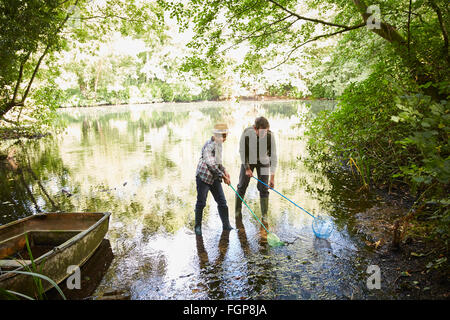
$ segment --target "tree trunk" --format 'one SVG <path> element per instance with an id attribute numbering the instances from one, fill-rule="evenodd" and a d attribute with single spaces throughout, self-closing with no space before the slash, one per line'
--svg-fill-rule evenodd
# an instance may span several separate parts
<path id="1" fill-rule="evenodd" d="M 51 48 L 55 43 L 49 42 L 45 44 L 44 51 L 37 62 L 35 66 L 31 77 L 24 92 L 20 101 L 17 101 L 17 97 L 19 88 L 22 81 L 23 71 L 24 66 L 30 56 L 31 52 L 25 57 L 24 61 L 22 61 L 19 71 L 18 78 L 14 92 L 13 98 L 10 101 L 0 105 L 0 120 L 13 108 L 17 106 L 23 106 L 27 97 L 29 93 L 34 80 L 42 62 Z M 66 23 L 72 13 L 69 12 L 55 31 L 55 35 L 58 35 Z M 74 7 L 78 4 L 79 0 L 74 1 Z"/>
<path id="2" fill-rule="evenodd" d="M 400 58 L 412 68 L 412 76 L 416 83 L 423 85 L 431 81 L 435 80 L 424 71 L 424 65 L 418 60 L 417 54 L 413 48 L 408 48 L 408 41 L 404 39 L 402 35 L 397 31 L 395 27 L 383 21 L 380 21 L 380 29 L 375 28 L 370 30 L 396 46 L 397 52 Z M 370 16 L 367 12 L 367 6 L 364 1 L 358 0 L 352 0 L 364 20 L 365 23 Z M 432 86 L 427 87 L 422 90 L 433 99 L 438 101 L 444 98 L 439 94 L 438 89 Z"/>

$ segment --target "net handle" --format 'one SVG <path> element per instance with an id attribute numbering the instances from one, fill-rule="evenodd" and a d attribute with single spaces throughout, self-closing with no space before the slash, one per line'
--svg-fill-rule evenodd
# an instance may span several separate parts
<path id="1" fill-rule="evenodd" d="M 300 206 L 298 205 L 294 202 L 279 192 L 262 181 L 252 175 L 252 177 L 266 186 L 270 189 L 274 191 L 299 208 L 308 214 L 315 219 L 316 219 L 316 217 Z"/>
<path id="2" fill-rule="evenodd" d="M 247 207 L 253 215 L 257 220 L 264 228 L 267 232 L 268 233 L 270 233 L 264 225 L 254 213 L 248 205 L 239 194 L 233 187 L 230 183 L 229 185 L 242 201 Z"/>

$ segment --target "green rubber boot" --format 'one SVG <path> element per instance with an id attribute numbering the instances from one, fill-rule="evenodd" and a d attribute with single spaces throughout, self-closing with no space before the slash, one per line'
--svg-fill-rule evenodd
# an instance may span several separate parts
<path id="1" fill-rule="evenodd" d="M 222 222 L 223 228 L 223 230 L 231 230 L 234 228 L 230 225 L 229 220 L 229 216 L 228 207 L 219 207 L 218 209 L 220 218 Z"/>
<path id="2" fill-rule="evenodd" d="M 201 211 L 195 212 L 195 225 L 194 229 L 195 233 L 197 236 L 201 236 L 202 234 L 201 223 L 202 225 L 202 218 L 203 210 Z"/>
<path id="3" fill-rule="evenodd" d="M 268 207 L 269 198 L 260 198 L 261 213 L 263 218 L 265 218 L 267 217 Z"/>

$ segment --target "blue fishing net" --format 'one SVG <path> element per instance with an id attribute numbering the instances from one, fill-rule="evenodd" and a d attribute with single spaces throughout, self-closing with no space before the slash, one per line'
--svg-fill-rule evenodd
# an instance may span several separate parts
<path id="1" fill-rule="evenodd" d="M 333 230 L 333 224 L 332 220 L 328 217 L 320 216 L 316 216 L 318 217 L 315 217 L 312 223 L 312 228 L 314 233 L 318 238 L 325 239 L 329 238 Z"/>

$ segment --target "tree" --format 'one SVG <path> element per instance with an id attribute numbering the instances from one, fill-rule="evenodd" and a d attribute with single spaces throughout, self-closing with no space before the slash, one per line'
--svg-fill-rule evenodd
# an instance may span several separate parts
<path id="1" fill-rule="evenodd" d="M 260 57 L 261 64 L 267 67 L 268 61 L 274 68 L 295 58 L 294 54 L 309 43 L 346 33 L 372 33 L 394 48 L 398 59 L 409 66 L 411 77 L 421 86 L 431 81 L 436 82 L 444 81 L 448 75 L 449 64 L 448 51 L 448 11 L 445 0 L 440 0 L 400 2 L 391 0 L 372 2 L 371 5 L 377 5 L 381 12 L 379 19 L 379 28 L 365 28 L 372 19 L 371 8 L 366 1 L 355 0 L 351 1 L 341 0 L 316 1 L 276 0 L 216 1 L 196 0 L 186 3 L 161 0 L 162 5 L 171 11 L 185 28 L 193 25 L 195 36 L 190 45 L 194 50 L 194 55 L 189 60 L 192 67 L 200 68 L 210 62 L 220 64 L 224 54 L 227 50 L 247 44 L 252 52 L 256 52 Z M 436 99 L 443 98 L 436 87 L 430 86 L 423 89 Z M 306 12 L 312 12 L 316 11 L 316 17 Z"/>
<path id="2" fill-rule="evenodd" d="M 30 92 L 34 80 L 45 57 L 63 46 L 61 32 L 71 14 L 69 7 L 79 5 L 79 0 L 69 1 L 62 1 L 48 0 L 44 1 L 34 0 L 5 0 L 0 5 L 0 27 L 2 31 L 2 38 L 0 44 L 0 68 L 1 72 L 0 81 L 0 96 L 1 100 L 0 109 L 0 118 L 13 108 L 17 106 L 23 106 Z"/>
<path id="3" fill-rule="evenodd" d="M 0 119 L 12 122 L 4 117 L 10 111 L 16 107 L 23 108 L 33 89 L 33 84 L 39 75 L 39 71 L 46 60 L 51 56 L 67 47 L 68 41 L 75 39 L 82 41 L 94 38 L 101 39 L 105 33 L 114 29 L 126 34 L 137 31 L 142 32 L 147 28 L 160 28 L 158 16 L 162 14 L 153 3 L 142 3 L 138 6 L 135 1 L 113 0 L 97 3 L 90 0 L 5 0 L 0 3 L 0 27 L 2 31 L 0 42 Z"/>

